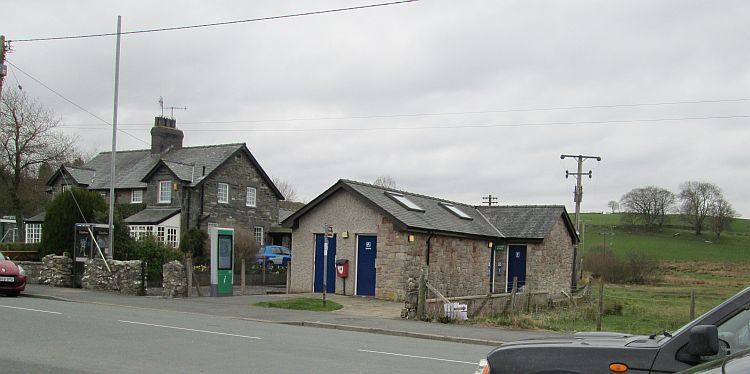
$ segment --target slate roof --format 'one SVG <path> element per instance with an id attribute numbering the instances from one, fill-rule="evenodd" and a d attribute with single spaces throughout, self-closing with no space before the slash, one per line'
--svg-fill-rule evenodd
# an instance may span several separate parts
<path id="1" fill-rule="evenodd" d="M 565 207 L 561 205 L 524 205 L 520 206 L 480 206 L 475 208 L 486 217 L 488 221 L 500 231 L 506 238 L 544 239 L 550 232 L 561 216 L 568 217 Z M 572 236 L 575 236 L 576 240 L 575 231 L 569 219 L 565 219 L 566 225 Z"/>
<path id="2" fill-rule="evenodd" d="M 476 236 L 486 238 L 495 238 L 543 240 L 550 232 L 553 227 L 562 216 L 571 235 L 577 242 L 577 237 L 564 206 L 559 205 L 479 207 L 428 196 L 382 187 L 360 182 L 342 179 L 304 207 L 287 218 L 281 223 L 287 227 L 295 227 L 298 223 L 298 219 L 328 197 L 342 189 L 348 191 L 376 210 L 390 219 L 403 230 L 411 230 Z M 420 207 L 420 210 L 409 209 L 392 198 L 389 193 L 401 194 Z M 444 207 L 445 203 L 454 205 L 472 219 L 461 218 Z"/>
<path id="3" fill-rule="evenodd" d="M 147 208 L 124 219 L 125 222 L 129 224 L 158 224 L 180 212 L 182 210 L 178 208 Z"/>
<path id="4" fill-rule="evenodd" d="M 31 217 L 25 219 L 24 221 L 28 223 L 43 223 L 47 212 L 43 211 L 42 212 L 35 215 Z"/>
<path id="5" fill-rule="evenodd" d="M 68 166 L 64 166 L 65 170 L 73 177 L 77 184 L 88 185 L 92 182 L 97 172 L 93 169 L 82 167 Z"/>
<path id="6" fill-rule="evenodd" d="M 494 238 L 501 237 L 500 233 L 472 206 L 424 195 L 415 194 L 404 191 L 389 189 L 365 183 L 348 180 L 339 180 L 336 184 L 314 200 L 288 218 L 283 222 L 285 226 L 296 225 L 295 221 L 320 202 L 338 190 L 344 189 L 359 197 L 367 204 L 386 216 L 404 229 L 411 230 L 439 232 Z M 408 209 L 389 196 L 388 193 L 394 193 L 401 194 L 421 207 L 423 211 L 416 211 Z M 467 214 L 471 219 L 461 218 L 444 207 L 441 203 L 451 204 Z"/>
<path id="7" fill-rule="evenodd" d="M 189 183 L 188 187 L 194 187 L 226 161 L 231 156 L 237 152 L 244 150 L 259 173 L 272 188 L 279 198 L 283 197 L 271 180 L 249 151 L 244 143 L 227 144 L 187 147 L 176 149 L 171 149 L 161 154 L 151 154 L 150 149 L 125 151 L 118 151 L 116 158 L 116 178 L 115 189 L 146 188 L 148 178 L 156 170 L 158 165 L 164 165 L 179 179 Z M 87 185 L 89 189 L 101 190 L 110 188 L 110 168 L 111 152 L 102 152 L 85 164 L 85 168 L 76 168 L 75 172 L 77 183 Z M 51 185 L 59 174 L 59 170 L 46 184 Z M 65 170 L 71 170 L 70 166 L 64 166 Z M 205 166 L 205 177 L 202 171 Z"/>

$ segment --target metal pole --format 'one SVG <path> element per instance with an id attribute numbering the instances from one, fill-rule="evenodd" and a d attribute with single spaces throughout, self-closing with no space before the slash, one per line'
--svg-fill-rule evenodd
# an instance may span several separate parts
<path id="1" fill-rule="evenodd" d="M 579 155 L 577 159 L 577 171 L 576 180 L 577 178 L 575 201 L 576 204 L 575 209 L 575 223 L 576 231 L 580 233 L 580 208 L 582 197 L 582 184 L 581 180 L 582 172 L 583 157 Z"/>
<path id="2" fill-rule="evenodd" d="M 324 243 L 323 266 L 323 304 L 325 307 L 326 303 L 327 283 L 327 259 L 328 249 L 329 243 L 327 233 L 327 228 L 324 235 Z"/>
<path id="3" fill-rule="evenodd" d="M 604 281 L 603 276 L 600 276 L 599 292 L 598 309 L 596 323 L 596 331 L 601 331 L 602 329 L 603 302 L 604 288 Z"/>
<path id="4" fill-rule="evenodd" d="M 121 44 L 121 16 L 118 15 L 117 22 L 117 32 L 116 51 L 115 72 L 114 95 L 114 104 L 112 130 L 110 181 L 109 206 L 109 215 L 108 219 L 109 227 L 109 240 L 110 246 L 109 255 L 110 259 L 114 257 L 114 229 L 113 225 L 114 215 L 115 187 L 116 141 L 118 113 L 119 89 L 120 46 Z"/>

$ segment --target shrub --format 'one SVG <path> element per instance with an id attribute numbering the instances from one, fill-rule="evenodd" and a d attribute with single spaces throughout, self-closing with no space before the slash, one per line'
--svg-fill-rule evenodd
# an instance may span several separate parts
<path id="1" fill-rule="evenodd" d="M 615 283 L 628 283 L 645 284 L 656 280 L 657 263 L 649 258 L 644 252 L 637 250 L 632 250 L 627 253 L 625 259 L 620 258 L 610 250 L 607 250 L 601 247 L 596 247 L 585 256 L 583 266 L 585 271 L 589 272 L 596 278 L 603 277 L 604 281 Z"/>
<path id="2" fill-rule="evenodd" d="M 39 243 L 0 243 L 0 252 L 2 252 L 7 256 L 10 254 L 7 252 L 27 252 L 22 254 L 18 254 L 16 253 L 12 254 L 13 260 L 38 261 L 40 257 L 38 252 L 39 250 Z"/>
<path id="3" fill-rule="evenodd" d="M 159 242 L 151 236 L 146 237 L 134 242 L 130 254 L 129 259 L 137 259 L 147 262 L 147 274 L 149 279 L 161 279 L 162 275 L 162 266 L 166 263 L 175 260 L 181 260 L 182 256 L 179 251 L 169 246 Z"/>
<path id="4" fill-rule="evenodd" d="M 204 231 L 198 228 L 191 228 L 184 233 L 180 241 L 179 249 L 186 254 L 191 254 L 195 258 L 202 258 L 206 253 L 206 249 L 208 238 L 208 234 Z"/>
<path id="5" fill-rule="evenodd" d="M 66 251 L 72 252 L 74 237 L 74 227 L 75 223 L 95 222 L 96 212 L 105 212 L 107 208 L 106 200 L 97 192 L 73 187 L 69 192 L 67 191 L 56 196 L 49 204 L 47 208 L 43 225 L 40 247 L 40 256 L 53 253 L 59 255 Z"/>

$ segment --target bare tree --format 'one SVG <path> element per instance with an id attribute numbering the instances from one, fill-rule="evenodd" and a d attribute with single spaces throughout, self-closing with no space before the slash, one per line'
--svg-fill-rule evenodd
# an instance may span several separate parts
<path id="1" fill-rule="evenodd" d="M 666 215 L 674 208 L 676 199 L 673 193 L 665 189 L 654 186 L 646 186 L 648 187 L 634 189 L 624 195 L 620 200 L 625 212 L 632 216 L 634 222 L 641 221 L 647 228 L 651 228 L 655 226 L 662 227 L 666 220 Z"/>
<path id="2" fill-rule="evenodd" d="M 16 216 L 18 227 L 21 227 L 23 211 L 22 192 L 24 178 L 35 175 L 38 168 L 45 163 L 59 163 L 63 161 L 67 153 L 72 148 L 73 140 L 57 131 L 59 120 L 52 111 L 37 102 L 28 98 L 24 92 L 15 89 L 11 89 L 3 94 L 0 106 L 0 150 L 3 154 L 0 158 L 0 178 L 9 192 L 12 208 Z"/>
<path id="3" fill-rule="evenodd" d="M 689 181 L 682 184 L 681 183 L 679 197 L 682 202 L 681 208 L 681 212 L 685 215 L 692 226 L 696 235 L 700 235 L 703 231 L 706 218 L 710 215 L 712 206 L 720 199 L 723 199 L 722 193 L 719 187 L 714 184 L 706 182 Z"/>
<path id="4" fill-rule="evenodd" d="M 273 182 L 285 198 L 286 201 L 298 201 L 298 196 L 296 191 L 292 184 L 288 182 L 277 177 L 273 177 L 272 180 Z"/>
<path id="5" fill-rule="evenodd" d="M 614 213 L 619 210 L 619 203 L 616 201 L 613 200 L 608 202 L 608 206 L 611 210 L 612 213 Z"/>
<path id="6" fill-rule="evenodd" d="M 382 175 L 382 176 L 377 177 L 373 184 L 380 187 L 391 189 L 398 189 L 398 187 L 395 180 L 390 176 L 386 175 Z"/>
<path id="7" fill-rule="evenodd" d="M 259 252 L 260 247 L 253 235 L 251 235 L 248 231 L 240 230 L 235 230 L 235 258 L 236 262 L 240 262 L 242 259 L 253 261 L 255 257 Z"/>
<path id="8" fill-rule="evenodd" d="M 738 216 L 737 212 L 733 208 L 729 202 L 722 198 L 718 198 L 710 207 L 710 214 L 711 218 L 710 223 L 712 231 L 716 234 L 717 239 L 719 239 L 722 232 L 727 229 L 734 218 Z"/>

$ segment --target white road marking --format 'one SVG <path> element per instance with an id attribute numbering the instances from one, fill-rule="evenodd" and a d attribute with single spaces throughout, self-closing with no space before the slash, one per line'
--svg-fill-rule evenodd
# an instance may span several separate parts
<path id="1" fill-rule="evenodd" d="M 162 325 L 154 324 L 139 322 L 120 320 L 117 321 L 123 323 L 133 324 L 154 327 L 166 328 L 171 329 L 187 331 L 219 335 L 237 337 L 249 339 L 261 339 L 260 337 L 248 336 L 235 334 L 225 333 L 203 330 L 194 329 Z"/>
<path id="2" fill-rule="evenodd" d="M 478 362 L 471 362 L 455 360 L 439 358 L 420 356 L 403 354 L 387 352 L 375 351 L 370 350 L 358 349 L 358 351 L 363 352 L 380 354 L 404 357 L 423 359 L 439 361 L 458 363 L 466 364 L 476 366 Z"/>
<path id="3" fill-rule="evenodd" d="M 0 307 L 15 309 L 30 311 L 45 313 L 52 314 L 63 314 L 59 312 L 50 311 L 35 309 L 19 307 L 9 306 L 4 305 L 0 305 Z"/>

